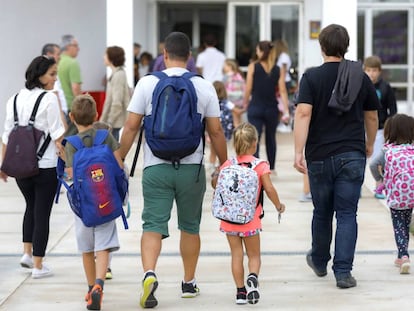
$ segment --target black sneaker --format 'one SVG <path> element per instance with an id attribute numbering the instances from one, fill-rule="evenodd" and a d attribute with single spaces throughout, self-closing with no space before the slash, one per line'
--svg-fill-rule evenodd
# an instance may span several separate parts
<path id="1" fill-rule="evenodd" d="M 238 304 L 242 305 L 243 304 L 247 304 L 247 292 L 245 291 L 238 291 L 236 295 L 236 304 Z"/>
<path id="2" fill-rule="evenodd" d="M 314 264 L 312 258 L 311 254 L 311 250 L 307 252 L 306 259 L 308 265 L 314 272 L 318 277 L 322 277 L 327 275 L 327 272 L 326 267 L 322 269 L 317 268 Z"/>
<path id="3" fill-rule="evenodd" d="M 336 276 L 336 283 L 337 287 L 343 289 L 355 287 L 357 284 L 357 282 L 353 276 L 349 273 L 348 274 L 340 275 L 341 276 Z"/>
<path id="4" fill-rule="evenodd" d="M 87 309 L 90 310 L 101 310 L 103 295 L 102 287 L 98 284 L 95 284 L 90 293 L 89 298 L 88 296 Z"/>
<path id="5" fill-rule="evenodd" d="M 254 304 L 258 303 L 260 296 L 259 289 L 258 291 L 259 284 L 258 280 L 256 276 L 252 274 L 249 274 L 249 275 L 246 282 L 247 296 L 247 302 L 250 304 Z"/>
<path id="6" fill-rule="evenodd" d="M 196 284 L 190 283 L 184 283 L 183 281 L 181 285 L 182 289 L 182 293 L 181 297 L 184 298 L 193 298 L 199 295 L 199 289 Z"/>
<path id="7" fill-rule="evenodd" d="M 142 308 L 154 308 L 158 304 L 157 300 L 154 295 L 154 293 L 156 290 L 158 286 L 158 282 L 155 273 L 151 272 L 148 272 L 145 276 L 144 280 L 142 282 L 142 292 L 140 300 L 140 304 Z"/>

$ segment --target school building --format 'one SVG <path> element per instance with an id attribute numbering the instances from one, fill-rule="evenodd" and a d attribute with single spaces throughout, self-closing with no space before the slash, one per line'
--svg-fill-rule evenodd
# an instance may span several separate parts
<path id="1" fill-rule="evenodd" d="M 374 54 L 379 55 L 383 61 L 383 74 L 395 89 L 400 110 L 413 115 L 414 61 L 413 49 L 414 37 L 414 0 L 252 0 L 211 0 L 207 1 L 199 0 L 46 0 L 31 1 L 25 0 L 3 0 L 0 12 L 0 33 L 2 40 L 1 56 L 2 62 L 0 80 L 0 124 L 3 125 L 6 100 L 24 86 L 24 73 L 30 61 L 39 54 L 42 46 L 48 42 L 59 43 L 62 35 L 71 33 L 78 39 L 80 46 L 79 60 L 82 72 L 84 91 L 104 91 L 103 79 L 107 73 L 103 61 L 103 55 L 107 46 L 118 45 L 124 47 L 128 56 L 126 66 L 132 86 L 132 48 L 133 42 L 139 42 L 142 46 L 141 52 L 147 51 L 156 56 L 158 52 L 158 44 L 170 31 L 183 31 L 190 36 L 195 56 L 205 33 L 214 33 L 218 39 L 218 46 L 228 57 L 237 59 L 242 66 L 246 66 L 258 40 L 285 39 L 288 43 L 293 64 L 300 76 L 307 67 L 320 65 L 322 61 L 317 37 L 320 29 L 331 23 L 343 24 L 348 30 L 352 41 L 346 58 L 356 60 Z"/>

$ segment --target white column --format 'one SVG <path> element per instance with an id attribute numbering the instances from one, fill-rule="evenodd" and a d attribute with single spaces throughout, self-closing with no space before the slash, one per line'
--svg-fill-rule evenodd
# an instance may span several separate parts
<path id="1" fill-rule="evenodd" d="M 116 45 L 122 47 L 125 51 L 126 60 L 125 65 L 128 81 L 128 83 L 132 88 L 133 84 L 133 0 L 106 0 L 107 8 L 106 7 L 107 17 L 107 46 L 111 46 Z"/>
<path id="2" fill-rule="evenodd" d="M 330 24 L 340 24 L 346 28 L 350 37 L 350 44 L 348 49 L 348 53 L 344 56 L 348 59 L 353 60 L 357 60 L 357 0 L 323 0 L 322 11 L 322 28 Z"/>

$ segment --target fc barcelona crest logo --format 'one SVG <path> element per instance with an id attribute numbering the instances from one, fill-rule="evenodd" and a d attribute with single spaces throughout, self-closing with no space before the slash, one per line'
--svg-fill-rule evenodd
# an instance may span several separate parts
<path id="1" fill-rule="evenodd" d="M 104 174 L 102 168 L 98 168 L 100 169 L 92 170 L 91 173 L 91 177 L 94 182 L 101 182 L 104 178 Z"/>

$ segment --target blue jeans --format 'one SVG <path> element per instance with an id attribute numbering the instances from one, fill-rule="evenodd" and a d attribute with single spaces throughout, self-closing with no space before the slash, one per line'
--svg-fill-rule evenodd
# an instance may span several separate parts
<path id="1" fill-rule="evenodd" d="M 334 212 L 336 216 L 335 251 L 334 253 L 333 268 L 335 276 L 347 274 L 352 270 L 357 236 L 357 223 L 356 219 L 357 209 L 361 188 L 364 178 L 366 160 L 366 156 L 359 152 L 347 152 L 333 156 L 321 161 L 310 161 L 307 163 L 310 186 L 314 208 L 312 223 L 312 259 L 316 267 L 324 269 L 331 258 L 330 251 L 330 246 L 332 239 L 332 225 Z"/>

